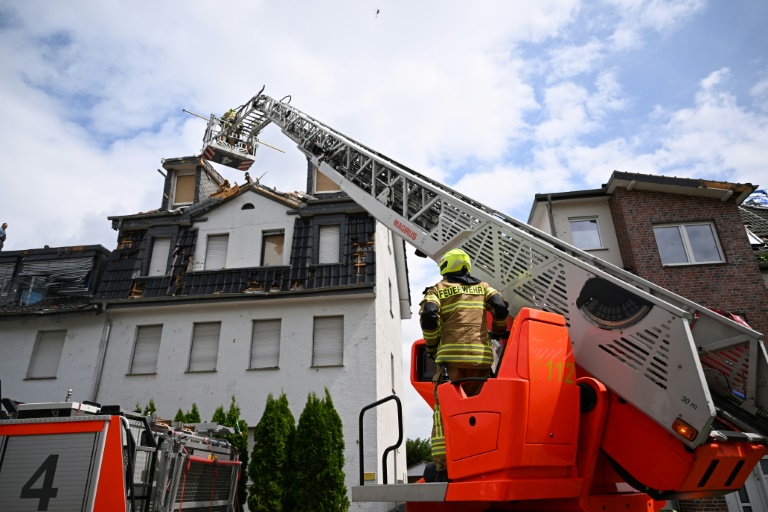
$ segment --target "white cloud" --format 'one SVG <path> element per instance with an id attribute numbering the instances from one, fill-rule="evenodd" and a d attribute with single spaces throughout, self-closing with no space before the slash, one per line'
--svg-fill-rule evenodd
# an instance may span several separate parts
<path id="1" fill-rule="evenodd" d="M 606 0 L 599 4 L 570 0 L 527 2 L 408 2 L 404 0 L 309 3 L 230 1 L 212 11 L 210 2 L 167 1 L 156 4 L 74 0 L 67 2 L 20 2 L 0 7 L 0 104 L 5 165 L 0 186 L 0 219 L 11 225 L 5 250 L 79 243 L 99 243 L 113 249 L 116 236 L 105 216 L 130 214 L 159 207 L 161 196 L 160 158 L 191 155 L 199 151 L 205 123 L 180 112 L 183 107 L 206 116 L 241 104 L 266 84 L 268 94 L 278 98 L 291 93 L 295 106 L 366 145 L 495 208 L 525 219 L 535 193 L 598 187 L 614 169 L 766 183 L 767 81 L 751 85 L 752 100 L 764 110 L 740 103 L 731 89 L 745 79 L 736 72 L 716 71 L 705 79 L 677 70 L 696 91 L 685 105 L 657 103 L 652 112 L 635 112 L 626 134 L 609 133 L 605 126 L 619 122 L 643 91 L 622 80 L 627 70 L 610 60 L 621 53 L 640 59 L 649 39 L 662 46 L 666 35 L 705 14 L 704 1 Z M 269 127 L 260 138 L 285 150 L 286 155 L 262 146 L 252 175 L 281 190 L 304 189 L 306 164 L 302 156 L 275 127 Z M 431 263 L 409 258 L 415 310 L 423 287 L 438 277 Z M 410 393 L 408 433 L 428 434 L 429 409 Z M 404 345 L 420 335 L 416 319 L 404 324 Z M 229 181 L 242 181 L 242 174 L 223 169 Z"/>

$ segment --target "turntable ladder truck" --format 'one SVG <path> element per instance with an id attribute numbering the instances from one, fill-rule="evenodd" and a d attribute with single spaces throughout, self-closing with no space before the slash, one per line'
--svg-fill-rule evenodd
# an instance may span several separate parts
<path id="1" fill-rule="evenodd" d="M 234 121 L 211 116 L 204 140 L 203 155 L 210 160 L 241 169 L 254 161 L 258 135 L 270 122 L 278 126 L 322 173 L 385 226 L 416 248 L 418 254 L 435 259 L 457 247 L 471 255 L 474 275 L 502 293 L 515 320 L 493 372 L 477 396 L 467 397 L 459 381 L 439 386 L 438 392 L 446 439 L 450 483 L 363 485 L 351 489 L 354 501 L 406 501 L 409 511 L 498 510 L 658 510 L 667 498 L 717 496 L 740 488 L 765 451 L 768 411 L 768 361 L 761 334 L 449 188 L 348 137 L 290 105 L 290 96 L 277 101 L 261 91 L 238 109 Z M 423 339 L 412 345 L 411 382 L 428 404 L 434 404 L 430 365 L 426 358 Z M 713 361 L 731 384 L 729 392 L 715 396 L 704 378 Z M 741 357 L 737 362 L 718 355 L 736 347 Z"/>

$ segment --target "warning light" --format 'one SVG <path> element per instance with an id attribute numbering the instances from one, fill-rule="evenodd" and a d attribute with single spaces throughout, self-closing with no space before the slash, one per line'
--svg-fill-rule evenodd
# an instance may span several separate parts
<path id="1" fill-rule="evenodd" d="M 692 427 L 682 420 L 678 418 L 674 422 L 672 427 L 675 432 L 682 437 L 692 442 L 696 437 L 698 433 L 697 430 Z"/>

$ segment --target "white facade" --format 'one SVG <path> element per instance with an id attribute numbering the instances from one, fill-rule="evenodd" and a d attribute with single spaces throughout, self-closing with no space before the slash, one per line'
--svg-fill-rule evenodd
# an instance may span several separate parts
<path id="1" fill-rule="evenodd" d="M 0 321 L 0 375 L 3 385 L 2 394 L 23 401 L 62 401 L 70 388 L 76 401 L 89 400 L 128 408 L 154 401 L 159 416 L 172 419 L 179 408 L 187 412 L 195 402 L 204 421 L 209 420 L 218 406 L 228 407 L 234 395 L 241 410 L 241 417 L 253 428 L 260 421 L 269 393 L 276 397 L 285 392 L 297 423 L 310 392 L 322 398 L 327 387 L 344 426 L 346 485 L 359 485 L 359 448 L 358 419 L 361 408 L 393 393 L 403 398 L 401 318 L 410 315 L 405 273 L 401 240 L 392 237 L 382 225 L 376 224 L 374 243 L 376 269 L 375 282 L 358 286 L 322 287 L 291 292 L 244 293 L 221 296 L 214 292 L 207 295 L 111 300 L 98 305 L 106 310 L 97 316 L 95 310 L 87 316 L 56 316 Z M 249 188 L 191 220 L 198 231 L 194 253 L 188 272 L 209 271 L 205 259 L 209 237 L 227 235 L 224 269 L 261 267 L 263 234 L 284 233 L 281 265 L 289 265 L 297 208 Z M 382 453 L 398 439 L 396 408 L 393 402 L 366 413 L 364 447 L 365 473 L 375 473 L 375 481 L 382 482 Z M 57 375 L 52 378 L 28 380 L 26 375 L 38 331 L 50 329 L 67 330 Z M 343 329 L 339 364 L 313 365 L 315 317 L 340 318 Z M 280 321 L 277 367 L 254 369 L 251 361 L 254 320 Z M 214 367 L 200 371 L 189 371 L 195 324 L 220 324 L 218 343 L 213 353 Z M 406 481 L 405 439 L 394 457 L 390 453 L 387 470 L 389 482 Z M 134 365 L 138 332 L 148 332 L 148 326 L 162 326 L 158 343 L 141 346 L 142 363 Z M 170 267 L 163 273 L 162 262 L 153 261 L 149 248 L 141 256 L 156 278 L 172 273 Z M 351 510 L 390 511 L 395 505 L 384 503 L 352 503 Z M 156 353 L 156 369 L 148 372 L 148 361 L 153 361 Z M 171 245 L 169 261 L 173 261 L 174 249 Z"/>
<path id="2" fill-rule="evenodd" d="M 544 201 L 539 201 L 535 203 L 529 219 L 531 225 L 570 244 L 575 245 L 574 235 L 572 229 L 572 221 L 594 219 L 598 226 L 601 242 L 600 247 L 586 247 L 582 249 L 619 267 L 623 266 L 615 229 L 608 202 L 610 196 L 604 195 L 595 197 L 567 199 L 559 198 L 551 203 L 551 222 L 548 202 Z"/>
<path id="3" fill-rule="evenodd" d="M 52 402 L 65 400 L 68 390 L 72 389 L 77 399 L 86 400 L 90 398 L 99 359 L 99 343 L 103 335 L 105 324 L 105 315 L 96 315 L 96 310 L 85 313 L 52 314 L 37 316 L 27 316 L 0 321 L 0 381 L 2 381 L 2 396 L 25 402 Z M 52 377 L 29 377 L 30 364 L 36 349 L 41 332 L 65 331 L 64 340 L 58 365 Z"/>

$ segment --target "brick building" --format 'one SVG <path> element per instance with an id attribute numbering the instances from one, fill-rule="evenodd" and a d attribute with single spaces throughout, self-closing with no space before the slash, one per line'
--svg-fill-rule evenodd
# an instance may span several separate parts
<path id="1" fill-rule="evenodd" d="M 768 333 L 768 291 L 761 275 L 761 268 L 747 234 L 739 205 L 757 188 L 752 185 L 619 172 L 614 172 L 606 184 L 598 189 L 540 194 L 536 195 L 528 221 L 532 225 L 585 251 L 704 306 L 743 318 L 756 330 Z M 768 510 L 768 494 L 763 469 L 768 473 L 768 460 L 762 460 L 741 492 L 706 500 L 678 503 L 678 510 L 706 512 Z M 702 356 L 707 380 L 714 395 L 726 396 L 743 386 L 747 369 L 748 346 L 735 345 L 716 360 L 709 356 Z M 727 400 L 716 401 L 719 407 L 727 408 Z M 728 383 L 722 390 L 718 387 L 723 381 Z"/>

